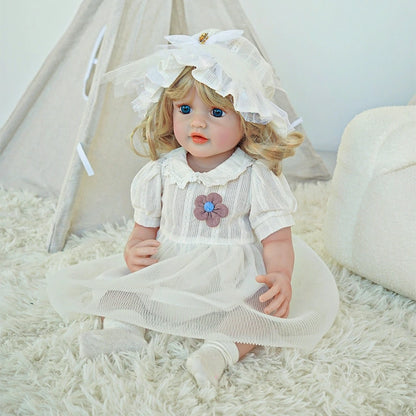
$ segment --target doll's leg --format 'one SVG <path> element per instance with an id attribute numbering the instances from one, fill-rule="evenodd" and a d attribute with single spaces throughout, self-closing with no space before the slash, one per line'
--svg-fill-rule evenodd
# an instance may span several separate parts
<path id="1" fill-rule="evenodd" d="M 236 344 L 230 341 L 205 341 L 201 348 L 191 354 L 186 362 L 186 366 L 188 370 L 194 377 L 200 387 L 203 387 L 211 384 L 217 386 L 218 382 L 226 368 L 234 364 L 239 360 L 240 354 Z"/>
<path id="2" fill-rule="evenodd" d="M 145 329 L 131 324 L 105 318 L 103 322 L 103 330 L 94 330 L 83 333 L 80 337 L 80 354 L 81 358 L 93 358 L 100 354 L 107 354 L 115 352 L 128 351 L 141 351 L 147 344 L 147 343 L 144 337 Z"/>
<path id="3" fill-rule="evenodd" d="M 236 343 L 239 353 L 239 359 L 242 359 L 248 352 L 252 351 L 255 347 L 255 345 L 249 344 Z"/>

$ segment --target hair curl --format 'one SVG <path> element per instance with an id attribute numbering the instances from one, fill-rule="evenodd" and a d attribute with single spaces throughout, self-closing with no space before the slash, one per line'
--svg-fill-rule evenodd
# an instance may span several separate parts
<path id="1" fill-rule="evenodd" d="M 200 97 L 205 104 L 228 111 L 234 111 L 233 100 L 232 96 L 223 97 L 207 86 L 195 80 L 191 73 L 194 67 L 186 67 L 172 84 L 172 85 L 164 90 L 159 101 L 150 107 L 145 118 L 133 131 L 130 138 L 133 150 L 139 155 L 149 157 L 154 161 L 162 155 L 180 146 L 174 135 L 173 128 L 173 101 L 181 100 L 194 85 Z M 245 121 L 239 112 L 244 135 L 238 146 L 249 155 L 255 159 L 263 161 L 276 175 L 280 175 L 282 168 L 281 163 L 283 159 L 294 155 L 296 148 L 303 142 L 303 135 L 295 130 L 285 137 L 279 136 L 273 128 L 272 123 L 264 125 Z M 137 135 L 141 140 L 140 150 L 135 144 L 134 139 Z"/>

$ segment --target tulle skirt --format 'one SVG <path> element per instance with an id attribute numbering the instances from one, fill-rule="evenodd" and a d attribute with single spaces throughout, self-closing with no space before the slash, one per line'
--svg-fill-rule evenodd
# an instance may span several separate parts
<path id="1" fill-rule="evenodd" d="M 331 272 L 319 257 L 305 242 L 294 235 L 295 265 L 292 280 L 292 298 L 289 317 L 285 319 L 263 314 L 266 304 L 259 301 L 259 296 L 267 290 L 266 286 L 255 281 L 255 276 L 265 273 L 260 246 L 253 245 L 192 245 L 177 244 L 171 241 L 162 241 L 158 263 L 133 273 L 129 272 L 122 256 L 118 255 L 79 264 L 48 275 L 48 295 L 53 306 L 64 319 L 72 319 L 79 314 L 91 314 L 131 323 L 151 330 L 200 339 L 229 340 L 236 342 L 268 346 L 294 347 L 311 350 L 332 325 L 338 309 L 338 291 Z"/>

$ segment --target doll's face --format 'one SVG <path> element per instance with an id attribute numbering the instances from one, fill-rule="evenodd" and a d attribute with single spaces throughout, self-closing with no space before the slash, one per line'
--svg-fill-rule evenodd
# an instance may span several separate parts
<path id="1" fill-rule="evenodd" d="M 195 87 L 192 87 L 187 94 L 182 100 L 173 101 L 173 126 L 175 137 L 178 142 L 188 153 L 188 163 L 192 168 L 197 167 L 197 170 L 210 170 L 214 168 L 231 156 L 243 136 L 243 130 L 239 116 L 236 112 L 215 107 L 209 106 L 200 98 Z"/>

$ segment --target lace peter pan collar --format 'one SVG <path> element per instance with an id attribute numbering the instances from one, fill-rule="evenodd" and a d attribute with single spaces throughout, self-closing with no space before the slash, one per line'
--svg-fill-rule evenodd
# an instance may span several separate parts
<path id="1" fill-rule="evenodd" d="M 175 183 L 182 189 L 189 183 L 195 182 L 200 183 L 206 186 L 211 186 L 224 185 L 228 182 L 236 179 L 250 166 L 254 163 L 254 160 L 238 147 L 235 152 L 226 160 L 218 166 L 212 170 L 207 172 L 196 172 L 191 169 L 187 163 L 186 150 L 182 147 L 172 151 L 162 159 L 163 174 L 170 182 Z"/>

